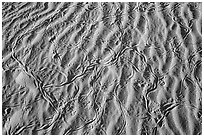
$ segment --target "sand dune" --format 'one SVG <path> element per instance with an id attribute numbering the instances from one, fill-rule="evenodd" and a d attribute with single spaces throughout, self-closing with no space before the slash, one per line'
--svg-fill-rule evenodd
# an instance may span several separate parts
<path id="1" fill-rule="evenodd" d="M 3 119 L 2 126 L 3 135 L 202 135 L 202 82 L 201 78 L 202 70 L 202 32 L 201 28 L 202 16 L 202 8 L 201 3 L 174 2 L 170 3 L 163 2 L 67 2 L 2 2 L 2 63 L 3 71 L 2 82 L 2 115 Z"/>

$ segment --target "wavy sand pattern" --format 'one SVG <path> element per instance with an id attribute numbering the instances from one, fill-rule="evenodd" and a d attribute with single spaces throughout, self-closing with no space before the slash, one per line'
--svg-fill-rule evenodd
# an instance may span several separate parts
<path id="1" fill-rule="evenodd" d="M 3 115 L 2 129 L 4 135 L 111 135 L 197 135 L 202 133 L 202 83 L 201 79 L 202 63 L 202 10 L 201 3 L 168 2 L 137 2 L 68 2 L 64 3 L 56 2 L 38 2 L 34 3 L 28 2 L 2 2 L 2 24 L 3 28 L 2 37 L 2 62 L 3 70 L 2 101 Z"/>

